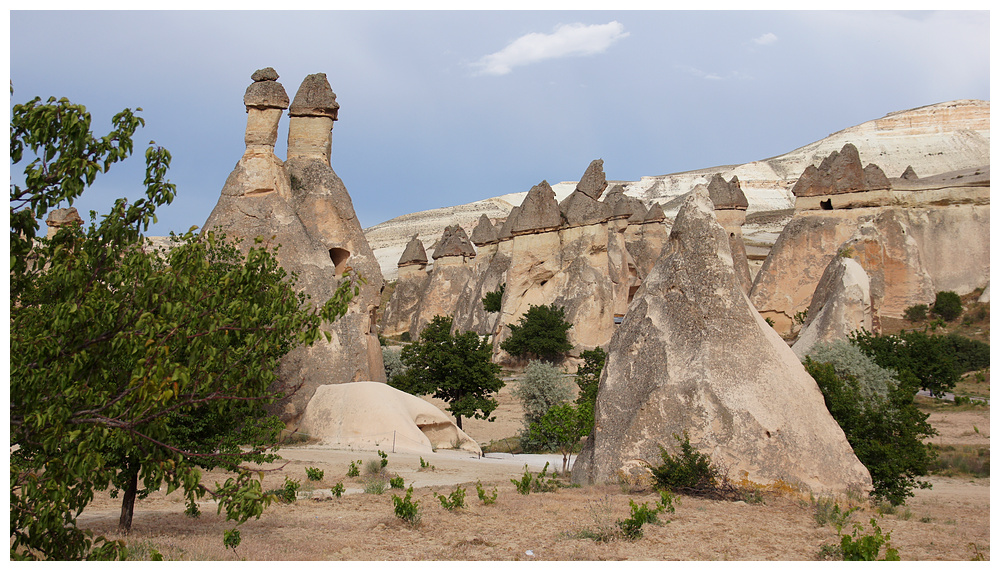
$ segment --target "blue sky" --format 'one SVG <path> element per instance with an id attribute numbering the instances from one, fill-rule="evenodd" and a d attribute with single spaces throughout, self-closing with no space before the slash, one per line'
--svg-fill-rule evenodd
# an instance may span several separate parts
<path id="1" fill-rule="evenodd" d="M 425 11 L 237 12 L 215 11 L 120 12 L 10 11 L 10 79 L 15 89 L 10 104 L 53 95 L 86 105 L 94 115 L 95 132 L 107 133 L 114 112 L 141 106 L 146 123 L 137 140 L 142 145 L 153 139 L 174 155 L 169 178 L 179 187 L 176 201 L 159 211 L 159 221 L 148 234 L 161 235 L 204 223 L 230 171 L 242 155 L 246 115 L 241 99 L 255 69 L 274 66 L 290 98 L 308 73 L 326 72 L 342 108 L 333 132 L 332 167 L 345 182 L 363 227 L 412 212 L 527 190 L 536 183 L 578 179 L 592 159 L 603 158 L 608 178 L 623 180 L 760 159 L 784 153 L 842 129 L 896 111 L 949 100 L 990 98 L 989 12 L 620 11 Z M 82 211 L 105 211 L 116 196 L 141 196 L 142 146 L 134 158 L 102 179 L 75 204 Z M 287 116 L 279 128 L 278 157 L 284 158 Z"/>

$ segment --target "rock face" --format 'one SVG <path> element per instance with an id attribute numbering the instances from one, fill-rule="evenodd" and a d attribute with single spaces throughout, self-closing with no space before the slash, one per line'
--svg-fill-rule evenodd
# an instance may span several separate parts
<path id="1" fill-rule="evenodd" d="M 606 186 L 601 160 L 591 163 L 577 188 L 559 204 L 551 187 L 544 181 L 532 188 L 519 208 L 514 210 L 499 233 L 496 252 L 481 265 L 477 264 L 475 274 L 457 307 L 455 329 L 494 335 L 494 361 L 514 367 L 525 364 L 500 350 L 500 344 L 510 336 L 509 326 L 519 321 L 532 305 L 556 305 L 564 309 L 567 321 L 574 325 L 567 334 L 577 352 L 606 344 L 613 332 L 615 315 L 623 315 L 627 306 L 630 283 L 630 264 L 624 236 L 625 225 L 615 223 L 614 210 L 609 204 L 598 200 Z M 506 285 L 500 312 L 496 316 L 486 314 L 481 305 L 483 295 L 498 288 L 501 283 Z"/>
<path id="2" fill-rule="evenodd" d="M 427 286 L 429 275 L 426 268 L 428 260 L 422 243 L 415 234 L 407 245 L 398 263 L 398 279 L 380 324 L 381 332 L 385 335 L 395 335 L 410 331 L 422 294 Z"/>
<path id="3" fill-rule="evenodd" d="M 749 294 L 752 286 L 748 260 L 743 238 L 742 227 L 745 221 L 748 202 L 740 187 L 739 179 L 734 176 L 728 183 L 721 175 L 715 174 L 709 184 L 708 189 L 709 195 L 714 205 L 717 218 L 729 235 L 730 248 L 732 252 L 735 271 L 744 293 Z"/>
<path id="4" fill-rule="evenodd" d="M 848 335 L 855 331 L 863 329 L 872 332 L 872 303 L 869 277 L 862 266 L 852 258 L 837 256 L 830 263 L 819 281 L 808 309 L 808 315 L 798 339 L 791 349 L 802 360 L 810 351 L 816 343 L 847 339 Z"/>
<path id="5" fill-rule="evenodd" d="M 313 304 L 327 301 L 339 285 L 342 273 L 351 268 L 368 280 L 350 306 L 347 315 L 323 328 L 332 334 L 332 342 L 322 339 L 309 348 L 296 348 L 282 360 L 278 379 L 288 387 L 303 384 L 299 391 L 278 404 L 283 420 L 294 426 L 318 386 L 355 381 L 384 381 L 384 370 L 373 321 L 383 283 L 381 273 L 357 221 L 347 190 L 329 165 L 330 131 L 335 115 L 335 98 L 323 74 L 311 75 L 304 83 L 302 104 L 291 104 L 301 112 L 293 118 L 289 131 L 289 162 L 282 163 L 273 153 L 281 111 L 289 102 L 272 68 L 257 71 L 244 97 L 248 115 L 246 137 L 247 149 L 223 187 L 219 201 L 206 222 L 203 231 L 213 230 L 244 239 L 241 246 L 247 250 L 259 236 L 272 246 L 281 245 L 276 257 L 285 270 L 299 275 L 298 288 L 309 295 Z M 318 118 L 308 113 L 321 113 Z"/>
<path id="6" fill-rule="evenodd" d="M 481 455 L 479 445 L 454 424 L 450 417 L 428 402 L 382 383 L 360 382 L 338 385 L 325 385 L 317 388 L 315 395 L 306 408 L 300 427 L 301 432 L 320 439 L 323 445 L 360 450 L 376 450 L 427 454 L 438 448 L 452 448 L 457 441 L 460 449 Z"/>
<path id="7" fill-rule="evenodd" d="M 415 307 L 409 330 L 412 339 L 416 339 L 425 326 L 436 316 L 453 316 L 460 296 L 472 277 L 472 263 L 476 255 L 475 250 L 464 231 L 459 225 L 446 227 L 433 254 L 434 265 L 426 284 L 418 296 L 419 300 Z"/>
<path id="8" fill-rule="evenodd" d="M 665 253 L 637 293 L 624 320 L 611 341 L 597 399 L 595 431 L 573 467 L 573 482 L 602 483 L 614 481 L 618 474 L 640 469 L 644 462 L 659 464 L 659 447 L 677 451 L 675 436 L 686 432 L 693 446 L 738 478 L 745 473 L 750 480 L 764 484 L 781 481 L 817 493 L 842 492 L 852 488 L 871 489 L 870 474 L 857 459 L 840 428 L 827 411 L 818 387 L 780 337 L 765 323 L 749 303 L 735 276 L 727 233 L 716 221 L 713 205 L 706 190 L 696 190 L 682 208 L 674 224 Z"/>

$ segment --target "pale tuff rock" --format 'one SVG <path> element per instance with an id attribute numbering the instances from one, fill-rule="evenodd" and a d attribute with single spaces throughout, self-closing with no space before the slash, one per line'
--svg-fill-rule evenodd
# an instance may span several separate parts
<path id="1" fill-rule="evenodd" d="M 288 158 L 303 157 L 319 158 L 330 168 L 330 157 L 332 140 L 331 133 L 333 122 L 338 119 L 339 105 L 324 72 L 307 76 L 301 84 L 289 109 L 289 117 Z"/>
<path id="2" fill-rule="evenodd" d="M 934 285 L 922 261 L 919 246 L 912 236 L 907 221 L 907 215 L 900 209 L 885 209 L 876 216 L 861 219 L 856 233 L 839 248 L 841 255 L 851 257 L 863 267 L 869 277 L 872 303 L 876 316 L 903 317 L 906 308 L 915 305 L 932 303 L 935 296 Z"/>
<path id="3" fill-rule="evenodd" d="M 745 477 L 762 484 L 782 482 L 819 494 L 871 488 L 870 475 L 854 454 L 843 433 L 826 408 L 820 390 L 792 352 L 747 301 L 734 274 L 727 233 L 715 220 L 714 208 L 706 190 L 694 192 L 675 220 L 665 253 L 637 293 L 624 320 L 612 338 L 598 393 L 595 430 L 573 467 L 572 481 L 582 483 L 612 483 L 623 473 L 642 463 L 659 464 L 661 447 L 675 452 L 678 448 L 674 435 L 688 434 L 692 445 L 735 478 Z"/>
<path id="4" fill-rule="evenodd" d="M 479 455 L 481 450 L 478 444 L 460 429 L 449 416 L 430 403 L 382 383 L 361 382 L 339 385 L 327 385 L 319 387 L 306 409 L 299 430 L 319 440 L 322 445 L 359 450 L 430 454 L 436 448 L 451 448 L 458 444 L 458 448 Z"/>
<path id="5" fill-rule="evenodd" d="M 978 299 L 978 303 L 990 303 L 990 286 L 988 281 L 982 293 Z"/>
<path id="6" fill-rule="evenodd" d="M 863 329 L 872 332 L 872 303 L 869 278 L 863 267 L 852 258 L 837 256 L 831 261 L 820 280 L 813 295 L 801 333 L 792 348 L 795 354 L 801 359 L 807 355 L 816 343 L 847 339 L 851 333 Z"/>
<path id="7" fill-rule="evenodd" d="M 353 269 L 367 280 L 367 284 L 360 284 L 361 292 L 351 303 L 347 315 L 323 329 L 333 337 L 329 343 L 323 337 L 311 347 L 294 349 L 280 362 L 279 380 L 288 387 L 303 384 L 298 391 L 277 405 L 283 419 L 294 426 L 318 385 L 365 380 L 385 381 L 379 345 L 372 325 L 382 285 L 381 274 L 354 214 L 349 195 L 329 165 L 329 151 L 324 158 L 314 150 L 329 147 L 330 129 L 313 129 L 315 117 L 299 117 L 299 126 L 319 138 L 311 153 L 302 154 L 284 164 L 274 155 L 273 148 L 282 106 L 287 106 L 287 97 L 272 70 L 264 69 L 254 74 L 255 83 L 245 95 L 248 117 L 246 140 L 247 149 L 223 187 L 219 201 L 204 226 L 204 231 L 213 230 L 244 239 L 241 246 L 246 251 L 259 236 L 270 246 L 281 246 L 275 255 L 286 272 L 298 274 L 297 288 L 310 296 L 312 304 L 321 304 L 331 297 L 347 269 Z M 289 128 L 289 148 L 300 133 L 300 129 Z"/>
<path id="8" fill-rule="evenodd" d="M 718 221 L 726 230 L 729 236 L 730 248 L 732 252 L 735 271 L 744 293 L 749 294 L 752 287 L 752 282 L 747 255 L 743 238 L 742 227 L 745 221 L 747 204 L 747 200 L 740 186 L 739 179 L 734 176 L 728 183 L 721 175 L 715 174 L 709 183 L 707 189 L 715 208 Z"/>
<path id="9" fill-rule="evenodd" d="M 385 335 L 396 335 L 410 331 L 413 318 L 415 314 L 423 292 L 427 286 L 430 277 L 426 270 L 428 259 L 421 241 L 414 235 L 401 256 L 398 263 L 398 279 L 381 321 L 380 326 L 381 333 Z"/>
<path id="10" fill-rule="evenodd" d="M 658 203 L 654 203 L 639 223 L 629 223 L 624 233 L 626 245 L 635 273 L 635 283 L 631 286 L 636 289 L 641 281 L 652 269 L 659 258 L 668 239 L 669 229 L 665 222 L 665 216 L 662 209 Z"/>
<path id="11" fill-rule="evenodd" d="M 499 234 L 497 229 L 487 215 L 483 214 L 478 221 L 470 237 L 471 242 L 478 247 L 488 244 L 494 244 L 499 241 Z"/>
<path id="12" fill-rule="evenodd" d="M 852 236 L 858 224 L 859 210 L 840 210 L 796 215 L 785 227 L 775 242 L 757 275 L 751 289 L 750 300 L 763 317 L 771 319 L 777 332 L 783 335 L 792 334 L 795 315 L 808 309 L 817 284 L 826 268 L 836 255 L 841 244 Z M 864 209 L 870 214 L 872 209 Z"/>
<path id="13" fill-rule="evenodd" d="M 764 317 L 772 319 L 778 332 L 784 335 L 796 332 L 795 317 L 808 309 L 822 273 L 836 256 L 853 257 L 866 271 L 870 281 L 874 331 L 880 330 L 879 316 L 902 317 L 907 306 L 932 303 L 936 291 L 954 291 L 965 295 L 989 281 L 989 205 L 962 204 L 942 207 L 907 208 L 895 207 L 849 209 L 796 214 L 780 235 L 758 274 L 749 297 Z"/>
<path id="14" fill-rule="evenodd" d="M 84 221 L 79 214 L 75 207 L 62 208 L 49 211 L 46 221 L 48 238 L 53 237 L 60 228 L 74 225 L 79 226 L 83 225 Z"/>

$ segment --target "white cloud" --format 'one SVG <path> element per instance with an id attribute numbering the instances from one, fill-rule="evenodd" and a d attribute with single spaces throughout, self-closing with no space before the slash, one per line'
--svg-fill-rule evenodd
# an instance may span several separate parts
<path id="1" fill-rule="evenodd" d="M 616 21 L 601 25 L 585 25 L 581 23 L 559 25 L 552 34 L 530 33 L 516 39 L 498 52 L 484 56 L 472 66 L 479 68 L 480 75 L 504 75 L 510 73 L 514 67 L 521 66 L 545 60 L 566 57 L 592 55 L 604 52 L 615 42 L 629 35 L 622 24 Z"/>
<path id="2" fill-rule="evenodd" d="M 755 44 L 760 45 L 769 45 L 774 43 L 778 41 L 778 38 L 775 34 L 768 32 L 752 40 Z"/>

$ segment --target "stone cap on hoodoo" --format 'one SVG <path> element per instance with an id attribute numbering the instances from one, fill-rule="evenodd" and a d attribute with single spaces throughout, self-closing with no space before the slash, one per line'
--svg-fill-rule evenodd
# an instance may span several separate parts
<path id="1" fill-rule="evenodd" d="M 598 159 L 591 162 L 580 181 L 578 183 L 575 190 L 581 192 L 586 195 L 595 200 L 599 200 L 602 194 L 608 185 L 605 174 L 603 170 L 603 159 Z"/>
<path id="2" fill-rule="evenodd" d="M 647 210 L 641 200 L 624 194 L 624 186 L 620 184 L 615 184 L 605 195 L 603 202 L 612 208 L 612 219 L 628 218 L 630 223 L 641 223 L 647 214 Z"/>
<path id="3" fill-rule="evenodd" d="M 49 211 L 46 221 L 46 225 L 51 228 L 60 228 L 71 225 L 80 225 L 84 224 L 84 220 L 80 216 L 75 206 L 67 208 L 62 208 Z"/>
<path id="4" fill-rule="evenodd" d="M 708 187 L 708 192 L 716 210 L 746 210 L 748 207 L 748 202 L 746 197 L 740 187 L 738 178 L 735 176 L 727 183 L 720 173 L 716 173 L 709 182 Z"/>
<path id="5" fill-rule="evenodd" d="M 409 265 L 420 264 L 427 264 L 428 260 L 425 250 L 421 241 L 414 235 L 405 248 L 397 264 L 397 268 Z"/>
<path id="6" fill-rule="evenodd" d="M 499 235 L 498 230 L 486 214 L 482 214 L 471 234 L 471 242 L 477 246 L 480 246 L 497 242 Z"/>
<path id="7" fill-rule="evenodd" d="M 328 117 L 336 121 L 338 116 L 339 105 L 336 100 L 336 95 L 332 90 L 325 73 L 317 73 L 306 76 L 299 88 L 289 110 L 289 117 Z"/>
<path id="8" fill-rule="evenodd" d="M 791 190 L 796 197 L 808 197 L 886 189 L 890 188 L 889 180 L 877 165 L 871 164 L 862 169 L 858 149 L 852 144 L 847 142 L 839 152 L 835 151 L 825 158 L 818 167 L 808 165 Z"/>
<path id="9" fill-rule="evenodd" d="M 435 245 L 432 257 L 436 260 L 442 257 L 449 256 L 454 256 L 475 257 L 476 253 L 474 248 L 467 235 L 460 225 L 456 224 L 444 229 L 441 239 Z"/>
<path id="10" fill-rule="evenodd" d="M 267 67 L 254 72 L 251 77 L 254 83 L 247 87 L 244 97 L 244 103 L 247 108 L 265 109 L 270 108 L 287 109 L 289 105 L 289 98 L 282 85 L 276 81 L 279 76 L 273 68 Z"/>
<path id="11" fill-rule="evenodd" d="M 643 221 L 645 223 L 662 222 L 667 219 L 660 204 L 654 202 L 647 213 Z"/>
<path id="12" fill-rule="evenodd" d="M 562 218 L 554 191 L 547 182 L 544 180 L 529 191 L 521 205 L 518 213 L 510 228 L 512 235 L 542 232 L 557 229 L 562 225 Z"/>
<path id="13" fill-rule="evenodd" d="M 901 179 L 910 181 L 914 181 L 919 179 L 919 177 L 911 165 L 908 165 L 900 177 Z"/>
<path id="14" fill-rule="evenodd" d="M 511 210 L 503 224 L 498 231 L 498 240 L 501 241 L 511 239 L 513 236 L 511 229 L 521 210 L 521 206 L 515 206 Z"/>

